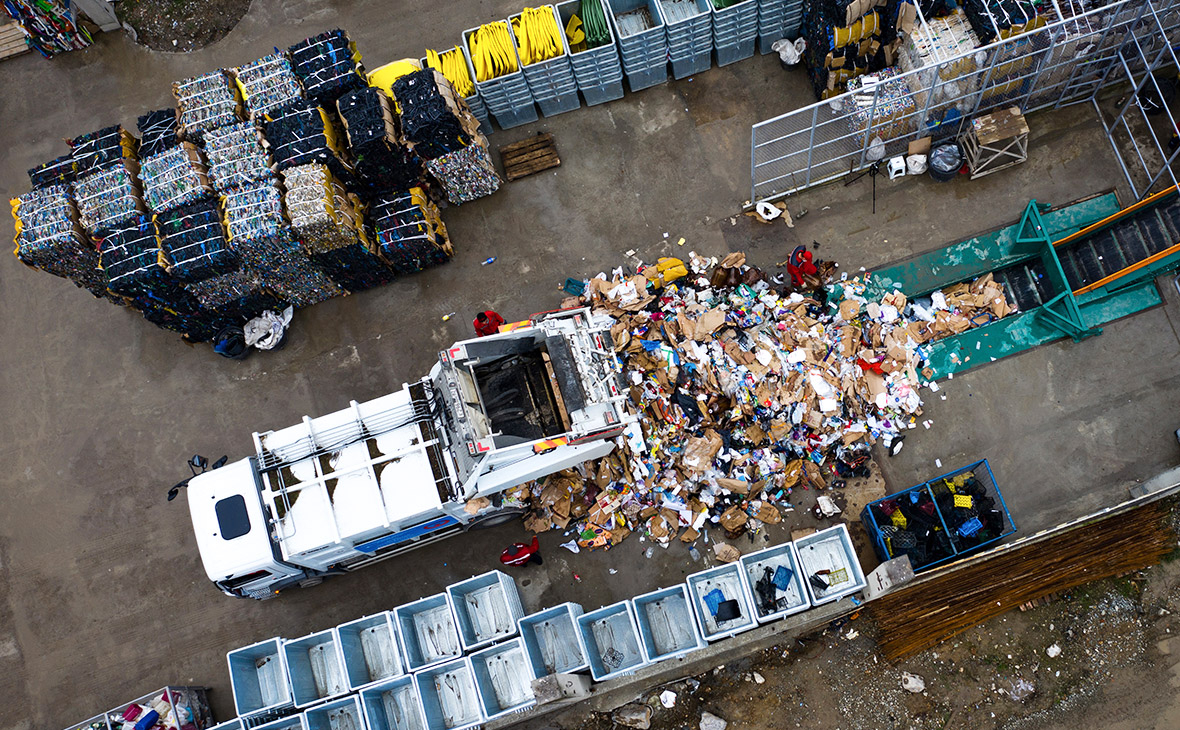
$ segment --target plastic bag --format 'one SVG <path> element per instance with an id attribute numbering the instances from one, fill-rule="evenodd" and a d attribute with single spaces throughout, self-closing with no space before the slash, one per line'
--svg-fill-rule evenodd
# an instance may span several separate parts
<path id="1" fill-rule="evenodd" d="M 881 137 L 875 136 L 870 142 L 867 150 L 866 157 L 869 161 L 879 161 L 884 158 L 886 151 L 885 144 Z"/>
<path id="2" fill-rule="evenodd" d="M 260 316 L 250 320 L 244 327 L 244 332 L 246 344 L 262 350 L 269 350 L 275 348 L 283 339 L 285 331 L 293 316 L 293 307 L 288 306 L 281 314 L 268 310 L 263 312 Z"/>
<path id="3" fill-rule="evenodd" d="M 924 173 L 927 169 L 927 156 L 920 154 L 908 155 L 906 159 L 907 174 L 912 175 L 916 175 Z"/>
<path id="4" fill-rule="evenodd" d="M 799 63 L 806 48 L 807 44 L 805 38 L 800 38 L 793 41 L 786 39 L 782 39 L 777 41 L 772 44 L 771 49 L 778 54 L 781 62 L 786 65 L 794 65 Z"/>

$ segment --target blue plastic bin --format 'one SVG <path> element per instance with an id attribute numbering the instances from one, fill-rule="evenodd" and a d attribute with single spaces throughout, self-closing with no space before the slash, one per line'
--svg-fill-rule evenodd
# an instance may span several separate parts
<path id="1" fill-rule="evenodd" d="M 643 594 L 632 599 L 643 652 L 647 661 L 652 662 L 678 657 L 707 646 L 696 623 L 689 593 L 686 584 L 679 585 Z"/>
<path id="2" fill-rule="evenodd" d="M 711 67 L 713 42 L 712 17 L 712 5 L 710 0 L 659 0 L 666 26 L 668 41 L 668 55 L 674 78 L 681 79 L 707 70 Z"/>
<path id="3" fill-rule="evenodd" d="M 696 617 L 702 635 L 708 642 L 732 636 L 755 627 L 757 623 L 753 611 L 752 600 L 746 589 L 739 564 L 734 563 L 717 566 L 688 576 L 686 582 Z"/>
<path id="4" fill-rule="evenodd" d="M 402 655 L 395 626 L 389 611 L 376 614 L 342 624 L 337 629 L 344 669 L 351 690 L 356 691 L 370 684 L 399 676 L 405 673 Z"/>
<path id="5" fill-rule="evenodd" d="M 633 606 L 630 601 L 625 600 L 582 615 L 577 618 L 579 640 L 584 654 L 587 658 L 594 681 L 602 681 L 630 673 L 647 664 L 641 648 Z"/>
<path id="6" fill-rule="evenodd" d="M 656 0 L 607 0 L 608 16 L 620 49 L 621 62 L 631 90 L 636 91 L 666 82 L 668 77 L 667 58 L 667 39 L 663 19 Z M 621 23 L 619 17 L 642 9 L 646 8 L 651 21 L 651 26 L 639 32 L 625 33 L 625 24 Z"/>
<path id="7" fill-rule="evenodd" d="M 577 617 L 584 613 L 582 606 L 574 603 L 565 603 L 524 617 L 518 622 L 520 634 L 534 678 L 559 673 L 574 673 L 587 670 L 589 665 L 578 638 Z"/>
<path id="8" fill-rule="evenodd" d="M 533 677 L 522 640 L 518 637 L 488 647 L 473 654 L 469 657 L 483 712 L 488 721 L 524 710 L 536 704 L 531 684 Z"/>
<path id="9" fill-rule="evenodd" d="M 407 671 L 413 672 L 451 660 L 462 655 L 462 648 L 449 598 L 445 592 L 394 608 L 393 614 L 396 628 L 401 644 Z"/>
<path id="10" fill-rule="evenodd" d="M 341 698 L 326 702 L 308 709 L 304 713 L 306 730 L 367 730 L 360 698 L 356 694 Z"/>
<path id="11" fill-rule="evenodd" d="M 578 109 L 581 104 L 571 63 L 569 47 L 564 31 L 561 31 L 562 53 L 557 57 L 521 67 L 526 81 L 537 105 L 546 117 Z M 555 8 L 551 5 L 536 6 L 552 12 L 559 29 L 563 28 Z M 521 15 L 517 14 L 509 17 L 509 25 L 512 30 L 512 21 Z M 518 43 L 513 29 L 512 36 L 514 45 Z"/>
<path id="12" fill-rule="evenodd" d="M 296 707 L 301 708 L 347 693 L 350 687 L 344 671 L 338 639 L 334 629 L 327 629 L 296 639 L 284 642 L 283 648 L 292 694 Z"/>
<path id="13" fill-rule="evenodd" d="M 811 534 L 794 542 L 803 579 L 812 603 L 816 606 L 832 602 L 862 590 L 866 584 L 865 577 L 849 535 L 846 525 L 842 524 Z M 813 576 L 822 579 L 828 586 L 822 589 L 812 580 Z"/>
<path id="14" fill-rule="evenodd" d="M 586 104 L 590 106 L 622 98 L 624 93 L 622 81 L 623 71 L 615 36 L 609 20 L 607 30 L 610 38 L 607 43 L 596 48 L 579 51 L 569 50 L 571 64 L 578 88 L 581 92 Z M 582 0 L 567 0 L 555 6 L 559 16 L 560 26 L 564 29 L 572 16 L 581 12 Z M 603 4 L 604 18 L 610 13 L 603 0 L 590 0 Z"/>
<path id="15" fill-rule="evenodd" d="M 446 591 L 455 615 L 456 624 L 464 651 L 472 651 L 513 636 L 517 633 L 517 622 L 524 614 L 516 584 L 511 577 L 501 571 L 491 571 L 446 587 Z"/>
<path id="16" fill-rule="evenodd" d="M 463 730 L 481 725 L 485 719 L 469 658 L 461 658 L 456 660 L 424 670 L 414 675 L 415 682 L 421 702 L 427 730 Z"/>
<path id="17" fill-rule="evenodd" d="M 426 723 L 417 689 L 413 676 L 408 675 L 385 681 L 367 687 L 360 692 L 360 698 L 368 730 L 425 730 Z"/>
<path id="18" fill-rule="evenodd" d="M 793 543 L 788 542 L 743 556 L 740 561 L 746 588 L 753 600 L 755 617 L 759 623 L 767 623 L 810 609 L 810 601 Z M 764 607 L 757 588 L 759 582 L 766 578 L 768 568 L 770 581 L 775 592 L 772 607 L 768 610 Z"/>
<path id="19" fill-rule="evenodd" d="M 276 719 L 260 725 L 255 726 L 255 730 L 308 730 L 303 713 L 298 714 Z"/>
<path id="20" fill-rule="evenodd" d="M 290 688 L 285 656 L 282 650 L 283 639 L 276 637 L 231 651 L 227 655 L 231 685 L 237 714 L 244 717 L 265 713 L 283 714 L 284 709 L 293 711 L 294 703 Z"/>

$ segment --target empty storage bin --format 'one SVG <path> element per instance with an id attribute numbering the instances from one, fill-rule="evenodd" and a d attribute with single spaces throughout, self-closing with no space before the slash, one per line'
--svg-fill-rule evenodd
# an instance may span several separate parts
<path id="1" fill-rule="evenodd" d="M 862 590 L 866 584 L 865 577 L 858 560 L 846 526 L 842 524 L 798 539 L 795 544 L 801 570 L 813 605 L 829 603 Z"/>
<path id="2" fill-rule="evenodd" d="M 740 561 L 747 590 L 752 597 L 755 617 L 759 623 L 766 623 L 809 609 L 810 603 L 793 544 L 789 542 L 743 556 Z"/>
<path id="3" fill-rule="evenodd" d="M 484 716 L 489 720 L 523 710 L 534 705 L 536 701 L 531 687 L 532 675 L 522 640 L 518 637 L 486 648 L 473 654 L 469 657 Z"/>
<path id="4" fill-rule="evenodd" d="M 630 601 L 622 601 L 582 615 L 577 618 L 579 637 L 583 652 L 588 660 L 593 678 L 597 681 L 602 681 L 632 672 L 646 664 L 640 645 L 633 607 Z"/>
<path id="5" fill-rule="evenodd" d="M 328 629 L 297 639 L 285 642 L 283 649 L 294 700 L 297 707 L 304 707 L 322 700 L 338 696 L 349 691 L 349 686 L 345 676 L 337 637 L 334 629 Z"/>
<path id="6" fill-rule="evenodd" d="M 427 730 L 461 730 L 474 727 L 482 723 L 484 719 L 470 661 L 465 657 L 421 671 L 415 675 L 415 682 L 421 702 Z"/>
<path id="7" fill-rule="evenodd" d="M 757 626 L 750 597 L 746 590 L 739 564 L 733 563 L 719 566 L 690 575 L 686 580 L 703 637 L 709 642 L 728 637 Z"/>
<path id="8" fill-rule="evenodd" d="M 569 47 L 571 64 L 576 82 L 586 104 L 590 106 L 622 98 L 624 94 L 623 83 L 623 71 L 613 30 L 607 16 L 609 11 L 604 4 L 605 0 L 568 0 L 555 6 L 559 16 L 560 27 L 567 28 L 572 17 L 576 15 L 584 21 L 585 5 L 600 6 L 608 39 L 597 47 L 590 48 L 585 43 L 580 51 L 574 46 Z"/>
<path id="9" fill-rule="evenodd" d="M 395 677 L 405 673 L 396 631 L 389 611 L 342 624 L 337 629 L 344 669 L 350 688 L 355 691 L 372 683 Z"/>
<path id="10" fill-rule="evenodd" d="M 539 678 L 550 674 L 579 672 L 588 669 L 588 663 L 578 636 L 577 617 L 583 614 L 582 606 L 574 603 L 564 603 L 557 606 L 527 616 L 519 620 L 519 630 L 534 677 Z"/>
<path id="11" fill-rule="evenodd" d="M 362 707 L 359 697 L 355 695 L 346 697 L 324 703 L 304 711 L 306 730 L 366 730 Z"/>
<path id="12" fill-rule="evenodd" d="M 240 718 L 258 714 L 278 712 L 286 708 L 293 708 L 293 699 L 289 684 L 286 662 L 282 649 L 283 638 L 273 638 L 229 652 L 227 656 L 231 683 L 236 711 Z"/>
<path id="13" fill-rule="evenodd" d="M 465 651 L 471 651 L 517 634 L 517 621 L 524 615 L 516 585 L 511 577 L 500 571 L 492 571 L 446 587 L 446 591 L 453 608 L 461 643 Z"/>
<path id="14" fill-rule="evenodd" d="M 447 661 L 463 654 L 450 602 L 446 593 L 441 593 L 395 608 L 393 613 L 396 630 L 400 639 L 407 672 L 412 672 Z"/>
<path id="15" fill-rule="evenodd" d="M 371 685 L 360 692 L 360 697 L 368 730 L 425 730 L 426 726 L 419 695 L 412 676 L 405 676 Z"/>
<path id="16" fill-rule="evenodd" d="M 255 730 L 308 730 L 304 714 L 298 714 L 270 721 L 264 724 L 255 726 Z"/>
<path id="17" fill-rule="evenodd" d="M 681 584 L 676 586 L 647 593 L 632 599 L 641 641 L 641 647 L 647 660 L 652 662 L 681 656 L 706 645 L 696 624 L 687 587 Z"/>
<path id="18" fill-rule="evenodd" d="M 656 0 L 606 0 L 613 31 L 619 46 L 622 65 L 632 92 L 667 82 L 667 39 L 663 20 Z"/>

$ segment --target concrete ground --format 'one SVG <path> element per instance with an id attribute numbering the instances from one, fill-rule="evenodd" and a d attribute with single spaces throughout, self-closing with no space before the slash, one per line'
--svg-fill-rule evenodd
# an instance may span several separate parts
<path id="1" fill-rule="evenodd" d="M 811 101 L 803 72 L 783 72 L 774 58 L 760 57 L 490 137 L 493 147 L 545 130 L 555 134 L 562 168 L 509 184 L 493 197 L 443 212 L 459 255 L 441 268 L 297 313 L 289 347 L 236 364 L 181 344 L 176 337 L 11 258 L 0 264 L 0 398 L 6 416 L 0 424 L 0 494 L 0 720 L 0 730 L 65 727 L 167 683 L 209 685 L 218 718 L 233 716 L 224 652 L 270 636 L 294 637 L 437 591 L 448 583 L 497 566 L 494 554 L 524 531 L 516 524 L 452 540 L 266 604 L 230 600 L 205 581 L 183 502 L 165 503 L 165 489 L 187 473 L 183 461 L 194 452 L 237 459 L 250 452 L 250 435 L 382 394 L 424 374 L 440 348 L 470 335 L 470 314 L 489 305 L 513 318 L 555 306 L 564 277 L 590 275 L 626 262 L 629 249 L 646 260 L 685 248 L 712 255 L 746 249 L 754 263 L 771 267 L 800 242 L 820 241 L 819 253 L 852 271 L 891 262 L 1015 220 L 1030 197 L 1057 204 L 1116 186 L 1121 176 L 1091 112 L 1086 107 L 1033 117 L 1030 162 L 975 182 L 879 181 L 876 216 L 870 213 L 869 181 L 811 191 L 791 201 L 791 211 L 809 210 L 796 227 L 762 226 L 738 214 L 749 195 L 749 128 L 752 123 Z M 883 466 L 891 490 L 908 486 L 966 461 L 988 456 L 1021 531 L 1037 529 L 1122 498 L 1126 486 L 1175 462 L 1179 303 L 1168 289 L 1168 305 L 1110 325 L 1099 339 L 1048 346 L 958 377 L 928 403 L 934 429 L 911 436 L 903 453 Z M 0 128 L 6 133 L 0 185 L 11 196 L 27 190 L 26 169 L 67 151 L 61 140 L 171 104 L 169 83 L 213 68 L 240 64 L 330 27 L 349 28 L 370 67 L 456 42 L 462 29 L 518 11 L 510 0 L 428 4 L 257 0 L 240 26 L 212 48 L 184 56 L 148 52 L 121 36 L 102 36 L 94 48 L 47 62 L 30 54 L 4 63 L 0 81 Z M 694 566 L 679 543 L 648 562 L 636 537 L 609 553 L 571 555 L 556 547 L 560 535 L 547 533 L 545 566 L 520 575 L 526 611 L 571 599 L 591 608 L 680 580 Z"/>

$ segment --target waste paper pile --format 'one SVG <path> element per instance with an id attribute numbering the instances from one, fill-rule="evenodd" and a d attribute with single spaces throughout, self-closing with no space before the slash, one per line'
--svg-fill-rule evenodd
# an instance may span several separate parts
<path id="1" fill-rule="evenodd" d="M 735 252 L 718 261 L 693 254 L 685 262 L 669 258 L 629 273 L 620 268 L 588 281 L 579 301 L 613 318 L 612 337 L 629 389 L 629 404 L 639 421 L 610 455 L 511 490 L 508 502 L 530 508 L 524 524 L 532 531 L 571 530 L 580 548 L 612 547 L 635 531 L 665 547 L 675 538 L 690 544 L 710 525 L 719 525 L 731 540 L 749 529 L 779 522 L 795 490 L 838 488 L 851 476 L 866 476 L 870 446 L 878 441 L 894 451 L 922 413 L 925 344 L 1008 315 L 1012 310 L 1001 287 L 987 275 L 910 302 L 899 290 L 875 295 L 870 274 L 850 277 L 828 262 L 815 262 L 802 277 L 769 277 Z"/>

